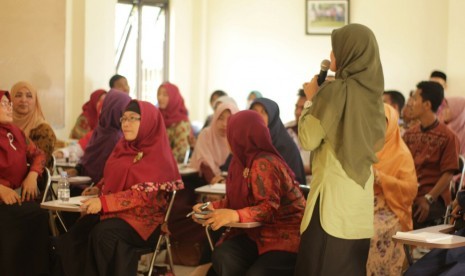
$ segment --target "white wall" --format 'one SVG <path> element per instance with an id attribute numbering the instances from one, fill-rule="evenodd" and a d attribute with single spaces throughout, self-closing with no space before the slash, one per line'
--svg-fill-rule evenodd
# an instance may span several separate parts
<path id="1" fill-rule="evenodd" d="M 171 5 L 172 11 L 171 54 L 171 80 L 180 86 L 182 92 L 187 99 L 191 119 L 200 120 L 209 112 L 208 97 L 214 89 L 222 89 L 231 94 L 243 109 L 248 91 L 257 90 L 280 104 L 282 121 L 292 120 L 297 89 L 306 81 L 319 72 L 319 64 L 323 58 L 328 58 L 331 49 L 330 36 L 311 36 L 305 34 L 305 0 L 172 0 Z M 465 80 L 461 64 L 465 58 L 465 43 L 462 33 L 465 28 L 465 20 L 461 13 L 465 10 L 464 1 L 458 0 L 393 0 L 389 1 L 351 0 L 351 22 L 366 24 L 373 30 L 378 40 L 385 76 L 385 89 L 398 89 L 406 95 L 421 80 L 426 80 L 433 69 L 445 70 L 450 80 L 448 95 L 457 94 L 465 89 Z"/>
<path id="2" fill-rule="evenodd" d="M 91 93 L 98 88 L 109 89 L 108 84 L 109 79 L 115 73 L 114 58 L 114 34 L 115 8 L 116 0 L 66 0 L 66 31 L 65 54 L 65 126 L 66 127 L 54 130 L 60 139 L 67 139 L 78 115 L 82 112 L 81 108 L 84 102 L 88 100 Z"/>

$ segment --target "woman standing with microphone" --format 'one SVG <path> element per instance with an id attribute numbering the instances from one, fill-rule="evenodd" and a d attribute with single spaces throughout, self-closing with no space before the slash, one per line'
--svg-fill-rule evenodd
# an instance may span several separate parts
<path id="1" fill-rule="evenodd" d="M 382 98 L 384 87 L 384 78 L 376 39 L 371 29 L 359 24 L 350 24 L 339 29 L 334 30 L 331 37 L 332 45 L 330 69 L 336 73 L 335 80 L 318 86 L 316 75 L 310 83 L 304 83 L 304 89 L 307 99 L 304 110 L 299 122 L 299 139 L 304 149 L 312 151 L 313 158 L 312 162 L 313 178 L 304 217 L 301 224 L 301 240 L 295 273 L 299 275 L 366 275 L 366 264 L 370 243 L 370 238 L 373 234 L 373 177 L 372 166 L 376 161 L 376 152 L 382 148 L 384 141 L 384 134 L 386 126 Z"/>

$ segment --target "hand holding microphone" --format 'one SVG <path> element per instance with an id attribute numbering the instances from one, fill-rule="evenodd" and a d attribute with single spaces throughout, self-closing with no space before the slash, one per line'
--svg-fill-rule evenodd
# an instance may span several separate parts
<path id="1" fill-rule="evenodd" d="M 321 84 L 325 81 L 330 64 L 330 61 L 325 59 L 321 63 L 320 68 L 320 72 L 319 74 L 314 76 L 312 80 L 310 82 L 304 83 L 303 88 L 306 95 L 307 100 L 310 101 L 312 100 L 314 96 L 317 92 Z"/>

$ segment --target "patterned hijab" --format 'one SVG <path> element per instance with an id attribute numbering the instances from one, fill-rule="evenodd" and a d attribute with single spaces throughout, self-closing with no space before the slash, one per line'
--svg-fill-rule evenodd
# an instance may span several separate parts
<path id="1" fill-rule="evenodd" d="M 206 163 L 212 170 L 215 175 L 219 175 L 221 172 L 220 168 L 225 162 L 230 153 L 226 137 L 221 137 L 217 132 L 216 128 L 217 122 L 220 116 L 224 111 L 229 110 L 232 115 L 239 111 L 236 105 L 229 103 L 222 103 L 216 108 L 211 125 L 202 130 L 198 137 L 194 152 L 191 159 L 191 166 L 199 171 L 202 163 Z"/>
<path id="2" fill-rule="evenodd" d="M 187 110 L 185 106 L 184 101 L 181 95 L 177 86 L 168 82 L 164 82 L 159 88 L 164 87 L 168 94 L 169 99 L 167 107 L 164 109 L 159 108 L 164 120 L 164 122 L 167 128 L 173 125 L 182 121 L 189 121 L 188 119 Z"/>
<path id="3" fill-rule="evenodd" d="M 268 127 L 271 137 L 273 145 L 278 151 L 295 174 L 297 181 L 302 184 L 306 184 L 306 178 L 302 160 L 300 153 L 297 146 L 287 131 L 280 118 L 280 114 L 279 107 L 276 102 L 266 98 L 256 98 L 252 103 L 251 108 L 257 103 L 261 104 L 265 109 L 268 115 Z"/>
<path id="4" fill-rule="evenodd" d="M 25 115 L 17 113 L 15 108 L 13 106 L 13 120 L 14 124 L 18 126 L 25 133 L 26 137 L 29 137 L 30 131 L 45 122 L 45 118 L 43 114 L 39 100 L 37 96 L 37 90 L 29 83 L 24 81 L 20 81 L 14 85 L 11 89 L 11 97 L 15 98 L 16 94 L 21 88 L 25 88 L 31 92 L 34 103 L 32 109 L 30 113 Z"/>
<path id="5" fill-rule="evenodd" d="M 237 112 L 229 118 L 227 130 L 227 138 L 231 148 L 233 156 L 229 167 L 226 187 L 226 193 L 230 207 L 237 210 L 250 205 L 248 201 L 249 189 L 247 179 L 244 174 L 246 168 L 250 168 L 256 156 L 263 153 L 273 155 L 282 161 L 292 179 L 294 179 L 294 174 L 276 149 L 273 145 L 269 131 L 262 118 L 257 112 L 249 110 Z"/>
<path id="6" fill-rule="evenodd" d="M 173 189 L 177 190 L 183 186 L 176 162 L 172 154 L 162 116 L 158 109 L 152 104 L 148 102 L 134 100 L 139 106 L 141 118 L 139 128 L 136 139 L 132 141 L 126 141 L 123 136 L 116 145 L 106 163 L 104 171 L 104 178 L 105 184 L 102 189 L 102 194 L 115 193 L 121 191 L 130 189 L 133 185 L 146 182 L 151 182 L 158 186 L 165 185 L 169 186 L 169 190 Z"/>
<path id="7" fill-rule="evenodd" d="M 90 97 L 90 100 L 85 103 L 82 107 L 83 112 L 82 113 L 86 118 L 91 130 L 93 130 L 97 125 L 98 121 L 99 113 L 97 109 L 97 104 L 99 100 L 103 94 L 106 94 L 106 90 L 100 89 L 93 92 Z"/>
<path id="8" fill-rule="evenodd" d="M 364 25 L 356 24 L 349 24 L 332 32 L 332 47 L 337 65 L 335 80 L 322 85 L 313 99 L 313 104 L 310 108 L 310 113 L 319 120 L 327 135 L 327 141 L 335 151 L 338 160 L 349 177 L 363 187 L 370 176 L 370 167 L 377 161 L 376 152 L 381 149 L 384 143 L 384 137 L 386 126 L 382 97 L 384 89 L 384 77 L 376 39 L 372 31 Z"/>
<path id="9" fill-rule="evenodd" d="M 0 123 L 0 184 L 8 186 L 13 189 L 20 187 L 28 172 L 26 153 L 26 143 L 25 136 L 18 127 L 10 123 Z M 10 94 L 6 91 L 0 90 L 0 101 L 5 95 L 10 102 Z M 1 180 L 9 181 L 8 185 Z M 1 106 L 2 112 L 6 112 Z"/>
<path id="10" fill-rule="evenodd" d="M 448 124 L 449 128 L 453 130 L 456 134 L 459 139 L 460 143 L 460 154 L 465 156 L 465 97 L 448 97 L 447 100 L 450 112 L 450 118 Z"/>
<path id="11" fill-rule="evenodd" d="M 103 103 L 98 126 L 96 127 L 81 159 L 81 163 L 84 168 L 85 174 L 91 177 L 94 183 L 96 183 L 102 178 L 104 166 L 106 161 L 116 144 L 122 136 L 120 119 L 126 106 L 131 100 L 128 94 L 112 89 L 107 95 Z"/>

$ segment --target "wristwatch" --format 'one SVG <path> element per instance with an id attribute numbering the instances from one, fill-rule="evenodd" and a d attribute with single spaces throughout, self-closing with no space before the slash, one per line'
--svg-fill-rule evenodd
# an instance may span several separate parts
<path id="1" fill-rule="evenodd" d="M 425 194 L 424 196 L 428 203 L 431 205 L 434 201 L 433 197 L 429 194 Z"/>
<path id="2" fill-rule="evenodd" d="M 304 108 L 308 108 L 312 106 L 313 102 L 309 100 L 307 100 L 306 102 L 305 100 L 304 107 Z"/>

